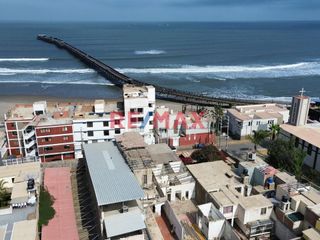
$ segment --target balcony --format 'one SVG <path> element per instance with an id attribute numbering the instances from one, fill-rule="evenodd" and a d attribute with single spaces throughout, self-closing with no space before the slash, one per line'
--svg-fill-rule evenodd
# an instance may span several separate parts
<path id="1" fill-rule="evenodd" d="M 35 136 L 35 132 L 32 128 L 32 130 L 25 130 L 23 133 L 23 137 L 26 141 L 26 139 L 30 139 L 31 137 Z"/>
<path id="2" fill-rule="evenodd" d="M 34 148 L 35 149 L 30 150 L 32 149 L 26 151 L 26 157 L 32 157 L 36 156 L 36 149 Z"/>
<path id="3" fill-rule="evenodd" d="M 25 139 L 25 142 L 24 147 L 28 149 L 32 147 L 32 146 L 36 144 L 36 141 L 34 137 L 33 139 L 26 141 Z"/>

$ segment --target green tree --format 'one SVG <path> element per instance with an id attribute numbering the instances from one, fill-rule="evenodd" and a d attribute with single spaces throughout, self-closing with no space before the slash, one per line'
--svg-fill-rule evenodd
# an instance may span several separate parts
<path id="1" fill-rule="evenodd" d="M 275 140 L 280 131 L 280 126 L 277 124 L 272 124 L 270 127 L 271 134 L 272 138 L 270 139 Z"/>
<path id="2" fill-rule="evenodd" d="M 206 146 L 201 149 L 196 150 L 191 154 L 191 158 L 195 160 L 197 160 L 197 162 L 204 162 L 215 161 L 224 159 L 224 157 L 221 153 L 216 147 L 212 145 L 207 145 L 209 146 Z"/>
<path id="3" fill-rule="evenodd" d="M 302 175 L 302 168 L 303 162 L 307 154 L 300 149 L 295 147 L 293 141 L 286 141 L 281 139 L 277 139 L 273 141 L 272 141 L 268 149 L 268 156 L 267 160 L 269 164 L 275 167 L 280 169 L 284 169 L 296 175 L 297 179 L 300 179 Z"/>
<path id="4" fill-rule="evenodd" d="M 270 132 L 265 130 L 260 130 L 256 131 L 253 131 L 253 135 L 249 135 L 248 138 L 254 145 L 255 152 L 257 149 L 257 145 L 260 145 L 262 142 L 263 141 L 269 136 L 270 136 Z"/>

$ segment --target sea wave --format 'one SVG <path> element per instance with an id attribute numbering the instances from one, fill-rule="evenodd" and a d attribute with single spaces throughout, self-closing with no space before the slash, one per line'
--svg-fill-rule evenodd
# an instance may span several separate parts
<path id="1" fill-rule="evenodd" d="M 320 75 L 320 62 L 301 62 L 299 63 L 290 64 L 272 65 L 257 65 L 213 66 L 203 66 L 187 65 L 183 65 L 176 67 L 152 68 L 121 68 L 117 70 L 125 74 L 169 74 L 176 74 L 207 76 L 217 78 L 215 79 L 220 80 L 240 78 L 273 78 L 280 77 L 303 76 Z"/>
<path id="2" fill-rule="evenodd" d="M 29 80 L 20 81 L 18 80 L 0 80 L 0 84 L 5 83 L 16 83 L 23 84 L 34 83 L 54 85 L 56 84 L 59 85 L 67 84 L 65 85 L 96 85 L 109 86 L 113 86 L 115 85 L 109 82 L 100 82 L 82 81 L 74 81 L 76 80 L 70 81 L 60 81 L 62 80 L 56 81 L 49 81 L 43 80 L 45 81 Z"/>
<path id="3" fill-rule="evenodd" d="M 48 58 L 0 58 L 0 62 L 38 62 L 47 61 L 50 59 Z"/>
<path id="4" fill-rule="evenodd" d="M 56 73 L 69 74 L 76 73 L 83 74 L 96 72 L 94 70 L 90 69 L 18 69 L 4 68 L 0 68 L 0 75 L 6 75 L 25 74 L 39 74 Z"/>
<path id="5" fill-rule="evenodd" d="M 166 52 L 162 50 L 157 50 L 154 49 L 150 50 L 145 50 L 135 51 L 134 53 L 137 55 L 154 55 L 165 54 Z"/>

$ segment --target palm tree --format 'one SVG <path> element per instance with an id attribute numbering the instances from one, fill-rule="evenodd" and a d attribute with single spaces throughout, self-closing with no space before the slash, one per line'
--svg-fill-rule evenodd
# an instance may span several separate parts
<path id="1" fill-rule="evenodd" d="M 260 130 L 256 131 L 253 131 L 253 135 L 249 135 L 248 138 L 254 145 L 254 148 L 256 152 L 257 150 L 257 145 L 260 145 L 264 139 L 266 139 L 270 134 L 270 132 L 265 130 Z"/>
<path id="2" fill-rule="evenodd" d="M 275 140 L 278 135 L 280 131 L 280 126 L 277 124 L 272 124 L 269 129 L 270 129 L 272 138 L 272 140 Z"/>

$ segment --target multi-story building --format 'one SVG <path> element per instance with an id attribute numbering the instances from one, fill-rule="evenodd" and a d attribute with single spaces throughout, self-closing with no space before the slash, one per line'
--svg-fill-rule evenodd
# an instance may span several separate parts
<path id="1" fill-rule="evenodd" d="M 125 85 L 123 89 L 123 102 L 110 101 L 106 104 L 104 100 L 97 100 L 93 103 L 72 103 L 48 104 L 44 101 L 40 102 L 36 102 L 32 105 L 17 105 L 5 115 L 5 128 L 8 145 L 9 155 L 19 156 L 24 157 L 39 156 L 42 161 L 62 160 L 82 157 L 82 145 L 88 143 L 102 142 L 107 141 L 114 140 L 116 136 L 126 132 L 134 131 L 140 133 L 144 137 L 144 141 L 149 144 L 154 143 L 153 130 L 153 114 L 155 106 L 155 91 L 154 87 L 150 86 L 137 87 L 133 85 Z"/>
<path id="2" fill-rule="evenodd" d="M 168 107 L 162 106 L 156 109 L 154 119 L 154 127 L 156 142 L 159 143 L 167 143 L 170 147 L 187 146 L 192 146 L 198 144 L 211 144 L 215 142 L 214 134 L 211 130 L 211 125 L 212 121 L 208 118 L 201 116 L 195 112 L 186 112 L 186 113 L 170 111 Z"/>
<path id="3" fill-rule="evenodd" d="M 155 88 L 152 86 L 138 86 L 126 84 L 123 88 L 124 114 L 126 123 L 125 128 L 126 131 L 137 131 L 144 136 L 144 140 L 147 144 L 151 144 L 155 142 L 153 132 L 153 117 L 155 109 Z"/>
<path id="4" fill-rule="evenodd" d="M 289 124 L 284 124 L 280 126 L 280 132 L 279 136 L 283 139 L 288 140 L 292 140 L 297 148 L 299 148 L 306 152 L 306 157 L 303 163 L 310 168 L 320 172 L 320 123 L 316 121 L 312 121 L 308 122 L 308 115 L 310 100 L 308 96 L 299 95 L 292 98 L 292 105 L 290 113 L 290 119 Z"/>
<path id="5" fill-rule="evenodd" d="M 76 158 L 82 158 L 82 146 L 83 144 L 107 141 L 114 140 L 116 136 L 121 134 L 125 132 L 124 114 L 122 108 L 117 105 L 122 105 L 115 101 L 110 101 L 106 104 L 104 100 L 97 100 L 93 103 L 88 103 L 78 104 L 75 108 L 75 112 L 73 120 L 73 130 L 75 150 Z"/>
<path id="6" fill-rule="evenodd" d="M 279 124 L 287 123 L 289 119 L 289 110 L 284 106 L 276 104 L 261 104 L 259 105 L 255 105 L 237 106 L 234 108 L 227 110 L 227 116 L 229 116 L 229 125 L 230 132 L 233 136 L 237 138 L 241 138 L 254 133 L 254 131 L 263 130 L 269 130 L 273 124 Z"/>

